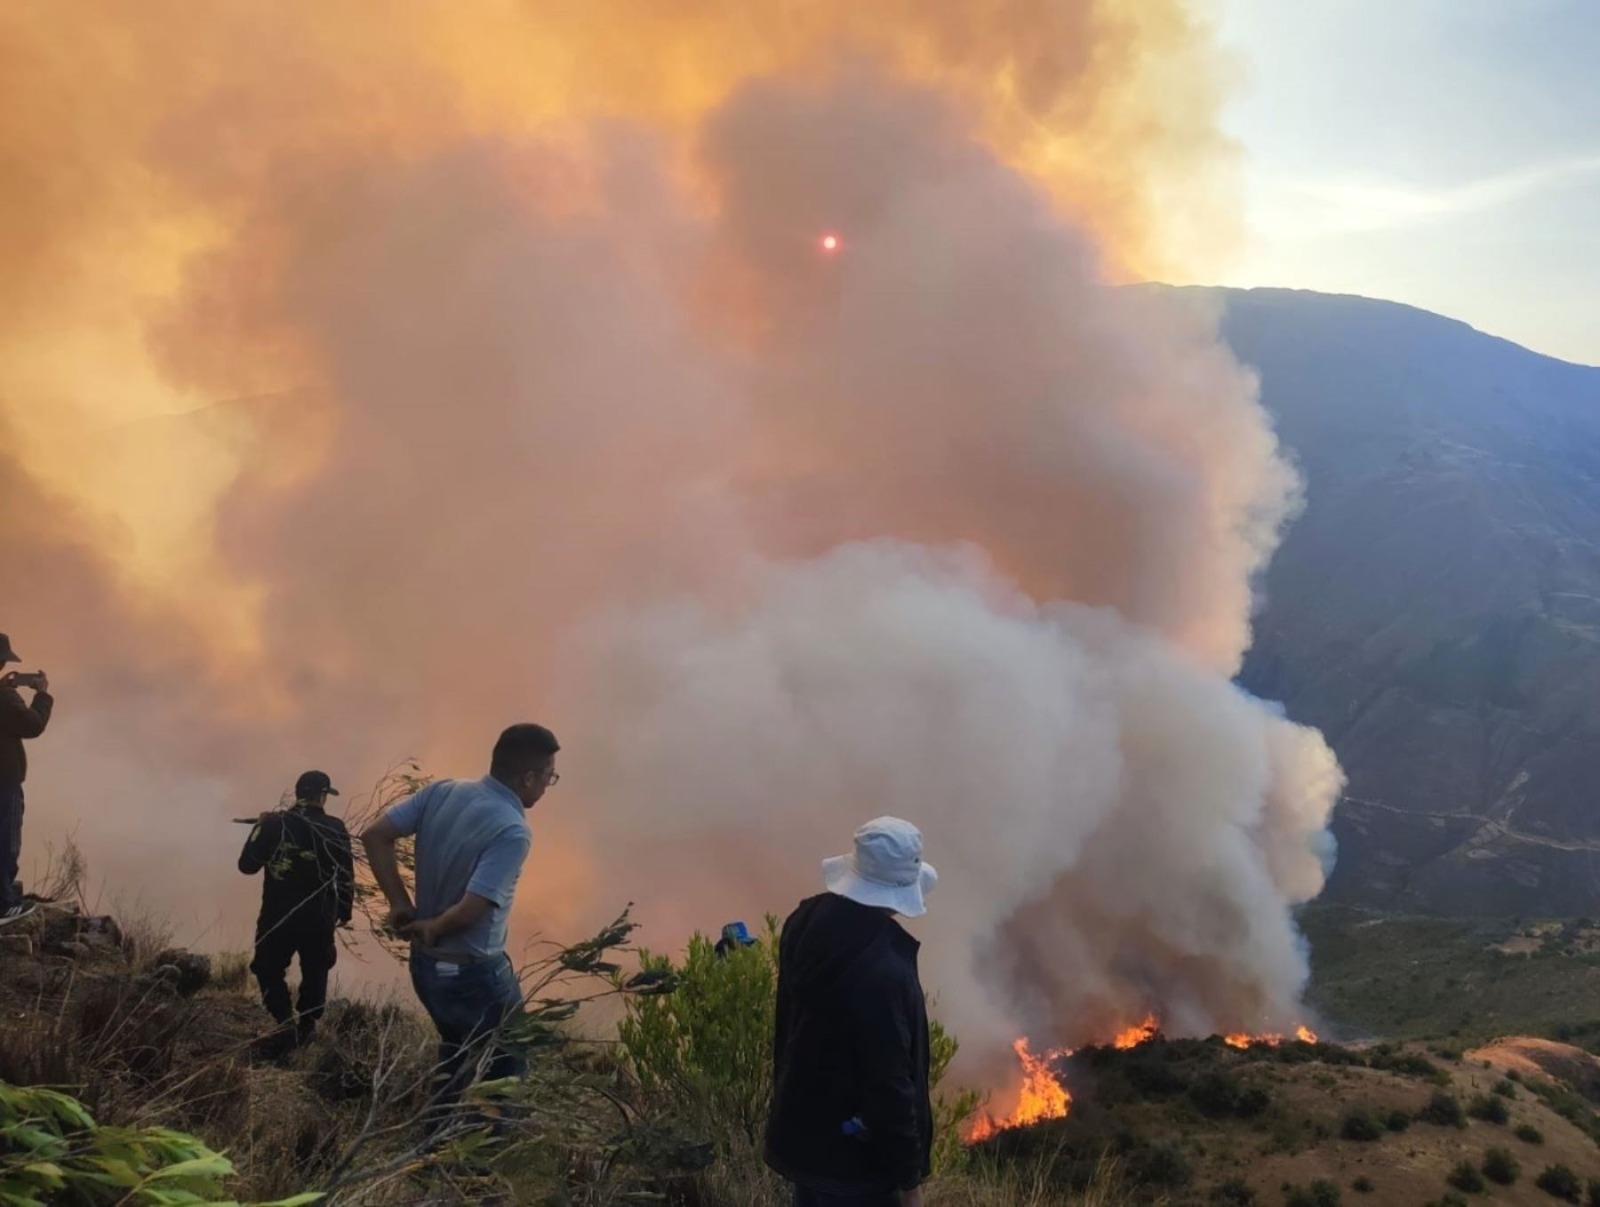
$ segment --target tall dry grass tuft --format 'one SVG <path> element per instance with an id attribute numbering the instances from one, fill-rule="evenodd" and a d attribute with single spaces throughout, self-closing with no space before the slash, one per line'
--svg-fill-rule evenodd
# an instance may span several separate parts
<path id="1" fill-rule="evenodd" d="M 1088 1185 L 1077 1191 L 1061 1188 L 1054 1155 L 1046 1151 L 1014 1165 L 976 1164 L 967 1169 L 936 1176 L 925 1188 L 926 1207 L 1118 1207 L 1138 1201 L 1143 1207 L 1153 1207 L 1151 1199 L 1138 1199 L 1128 1191 L 1116 1161 L 1109 1158 L 1101 1162 Z M 793 1191 L 765 1168 L 754 1148 L 733 1148 L 717 1164 L 697 1177 L 692 1192 L 682 1200 L 686 1207 L 789 1207 Z M 1154 1200 L 1155 1207 L 1165 1200 Z"/>
<path id="2" fill-rule="evenodd" d="M 246 993 L 252 990 L 250 966 L 253 956 L 251 951 L 221 952 L 212 957 L 212 988 L 223 993 Z"/>
<path id="3" fill-rule="evenodd" d="M 88 912 L 86 893 L 88 878 L 87 859 L 76 843 L 74 834 L 68 833 L 59 849 L 52 844 L 46 846 L 45 867 L 35 881 L 35 893 L 43 899 L 51 902 L 72 904 L 82 912 Z"/>
<path id="4" fill-rule="evenodd" d="M 1108 1158 L 1101 1162 L 1089 1184 L 1081 1190 L 1071 1191 L 1059 1187 L 1055 1155 L 1046 1151 L 1022 1163 L 1006 1165 L 981 1165 L 949 1178 L 936 1180 L 929 1186 L 926 1196 L 927 1207 L 1120 1207 L 1137 1200 L 1126 1190 L 1117 1161 Z M 1149 1200 L 1138 1199 L 1140 1203 L 1149 1205 Z"/>

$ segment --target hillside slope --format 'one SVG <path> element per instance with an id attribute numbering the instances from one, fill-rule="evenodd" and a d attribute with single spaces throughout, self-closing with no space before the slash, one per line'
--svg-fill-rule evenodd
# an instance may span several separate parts
<path id="1" fill-rule="evenodd" d="M 1562 363 L 1432 314 L 1390 303 L 1282 290 L 1201 291 L 1224 304 L 1224 334 L 1240 358 L 1260 373 L 1263 399 L 1306 479 L 1306 506 L 1264 578 L 1265 605 L 1241 682 L 1327 733 L 1351 778 L 1334 823 L 1341 855 L 1327 893 L 1331 899 L 1459 913 L 1588 913 L 1600 908 L 1600 708 L 1600 419 L 1600 370 Z"/>

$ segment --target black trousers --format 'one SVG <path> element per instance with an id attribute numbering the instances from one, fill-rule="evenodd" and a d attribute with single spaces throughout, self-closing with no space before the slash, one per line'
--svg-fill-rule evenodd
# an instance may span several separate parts
<path id="1" fill-rule="evenodd" d="M 25 802 L 22 784 L 0 783 L 0 909 L 8 908 L 22 899 L 16 881 L 20 862 L 21 838 Z"/>
<path id="2" fill-rule="evenodd" d="M 297 1007 L 299 1028 L 303 1032 L 312 1031 L 326 1004 L 329 974 L 337 959 L 335 924 L 320 917 L 296 914 L 284 919 L 263 914 L 258 920 L 253 961 L 249 967 L 257 979 L 266 1009 L 279 1024 L 286 1024 L 297 1019 L 286 977 L 292 959 L 299 958 L 300 983 Z"/>

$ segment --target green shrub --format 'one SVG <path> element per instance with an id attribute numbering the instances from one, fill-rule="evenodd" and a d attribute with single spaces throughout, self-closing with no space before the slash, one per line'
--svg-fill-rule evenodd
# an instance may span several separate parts
<path id="1" fill-rule="evenodd" d="M 778 920 L 769 916 L 764 941 L 717 956 L 713 942 L 698 933 L 691 939 L 681 967 L 673 967 L 669 959 L 640 950 L 644 970 L 673 973 L 677 988 L 671 995 L 625 997 L 626 1016 L 618 1027 L 621 1046 L 644 1094 L 664 1102 L 704 1130 L 721 1146 L 760 1146 L 771 1090 L 771 1053 L 777 978 Z M 936 1020 L 930 1020 L 930 1079 L 935 1091 L 934 1167 L 944 1171 L 963 1157 L 960 1127 L 979 1105 L 980 1095 L 965 1090 L 948 1097 L 937 1092 L 959 1045 Z"/>
<path id="2" fill-rule="evenodd" d="M 676 973 L 677 989 L 673 994 L 629 999 L 619 1030 L 620 1041 L 645 1095 L 666 1099 L 700 1125 L 710 1127 L 724 1145 L 735 1132 L 753 1145 L 760 1142 L 770 1096 L 771 1048 L 774 1025 L 777 970 L 777 930 L 775 920 L 769 918 L 766 941 L 717 957 L 712 941 L 697 933 L 690 941 L 682 968 L 673 968 L 668 959 L 640 950 L 642 970 Z"/>
<path id="3" fill-rule="evenodd" d="M 1568 1086 L 1541 1080 L 1526 1083 L 1528 1089 L 1547 1104 L 1559 1115 L 1584 1131 L 1600 1144 L 1600 1120 L 1584 1098 Z"/>
<path id="4" fill-rule="evenodd" d="M 1519 1140 L 1534 1145 L 1542 1145 L 1544 1141 L 1543 1133 L 1536 1127 L 1530 1124 L 1525 1123 L 1518 1126 L 1514 1133 Z"/>
<path id="5" fill-rule="evenodd" d="M 1442 1090 L 1434 1093 L 1424 1108 L 1418 1113 L 1417 1118 L 1421 1121 L 1439 1126 L 1462 1128 L 1466 1126 L 1466 1120 L 1459 1100 L 1452 1094 Z"/>
<path id="6" fill-rule="evenodd" d="M 1481 1167 L 1483 1175 L 1490 1181 L 1500 1185 L 1508 1186 L 1514 1184 L 1520 1175 L 1520 1165 L 1514 1156 L 1505 1148 L 1491 1148 L 1485 1153 Z"/>
<path id="7" fill-rule="evenodd" d="M 1509 1078 L 1503 1078 L 1494 1085 L 1491 1092 L 1496 1095 L 1515 1100 L 1517 1096 L 1515 1085 Z"/>
<path id="8" fill-rule="evenodd" d="M 1128 1173 L 1133 1180 L 1145 1185 L 1169 1188 L 1180 1188 L 1189 1184 L 1193 1177 L 1193 1165 L 1176 1142 L 1164 1141 L 1146 1145 L 1132 1154 L 1128 1160 Z"/>
<path id="9" fill-rule="evenodd" d="M 1450 1186 L 1465 1193 L 1474 1194 L 1483 1192 L 1486 1188 L 1485 1180 L 1477 1168 L 1468 1161 L 1462 1161 L 1456 1165 L 1446 1179 Z"/>
<path id="10" fill-rule="evenodd" d="M 1380 1046 L 1369 1059 L 1370 1067 L 1382 1071 L 1392 1072 L 1398 1075 L 1440 1082 L 1447 1080 L 1446 1075 L 1431 1061 L 1420 1053 L 1398 1050 L 1391 1047 Z"/>
<path id="11" fill-rule="evenodd" d="M 1583 1186 L 1578 1177 L 1572 1170 L 1564 1165 L 1558 1164 L 1547 1167 L 1536 1179 L 1537 1187 L 1553 1197 L 1575 1203 L 1579 1201 Z"/>
<path id="12" fill-rule="evenodd" d="M 1243 1087 L 1237 1079 L 1227 1074 L 1213 1071 L 1203 1074 L 1189 1087 L 1188 1094 L 1191 1101 L 1204 1117 L 1215 1119 L 1230 1117 L 1255 1118 L 1265 1113 L 1271 1102 L 1270 1095 L 1260 1087 Z"/>
<path id="13" fill-rule="evenodd" d="M 1412 1117 L 1407 1111 L 1396 1109 L 1390 1112 L 1385 1120 L 1385 1125 L 1390 1132 L 1397 1133 L 1402 1133 L 1409 1129 L 1412 1122 Z"/>
<path id="14" fill-rule="evenodd" d="M 1151 1100 L 1165 1100 L 1187 1092 L 1193 1081 L 1188 1072 L 1173 1060 L 1173 1046 L 1162 1042 L 1143 1045 L 1130 1052 L 1118 1052 L 1110 1054 L 1137 1098 Z"/>
<path id="15" fill-rule="evenodd" d="M 1285 1207 L 1339 1207 L 1342 1196 L 1341 1191 L 1337 1184 L 1326 1180 L 1315 1180 L 1307 1187 L 1286 1184 L 1284 1188 L 1285 1200 Z"/>
<path id="16" fill-rule="evenodd" d="M 214 1202 L 225 1198 L 224 1185 L 234 1172 L 233 1164 L 194 1137 L 164 1128 L 116 1128 L 99 1126 L 82 1105 L 64 1093 L 42 1088 L 19 1088 L 0 1082 L 0 1199 L 10 1207 L 42 1207 L 46 1204 L 117 1204 L 123 1207 L 162 1207 L 169 1204 Z M 319 1201 L 323 1196 L 314 1192 L 263 1207 L 294 1207 Z"/>
<path id="17" fill-rule="evenodd" d="M 1352 1181 L 1351 1188 L 1358 1193 L 1363 1194 L 1371 1194 L 1375 1192 L 1375 1186 L 1371 1179 L 1363 1174 Z"/>
<path id="18" fill-rule="evenodd" d="M 1203 1116 L 1214 1119 L 1227 1117 L 1233 1114 L 1241 1092 L 1241 1087 L 1237 1079 L 1223 1073 L 1214 1071 L 1203 1074 L 1188 1089 L 1188 1097 Z"/>
<path id="19" fill-rule="evenodd" d="M 1341 1125 L 1340 1138 L 1350 1141 L 1371 1142 L 1381 1139 L 1385 1129 L 1368 1108 L 1355 1108 L 1345 1115 Z"/>
<path id="20" fill-rule="evenodd" d="M 1231 1178 L 1214 1187 L 1207 1198 L 1209 1202 L 1220 1207 L 1254 1207 L 1256 1200 L 1256 1193 L 1248 1183 L 1240 1178 Z"/>
<path id="21" fill-rule="evenodd" d="M 1503 1097 L 1492 1095 L 1475 1095 L 1467 1109 L 1468 1115 L 1475 1119 L 1496 1124 L 1503 1125 L 1509 1121 L 1509 1111 Z"/>

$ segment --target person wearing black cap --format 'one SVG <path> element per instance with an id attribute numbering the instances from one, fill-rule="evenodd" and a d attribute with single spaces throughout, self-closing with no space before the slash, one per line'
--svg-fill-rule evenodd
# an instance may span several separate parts
<path id="1" fill-rule="evenodd" d="M 54 701 L 48 690 L 48 678 L 42 671 L 32 674 L 6 673 L 0 679 L 0 924 L 14 921 L 33 911 L 34 903 L 23 898 L 17 878 L 20 861 L 27 757 L 23 742 L 42 735 L 51 717 Z M 7 636 L 0 633 L 0 668 L 20 661 Z M 24 701 L 18 688 L 29 687 L 34 693 L 31 703 Z"/>
<path id="2" fill-rule="evenodd" d="M 254 957 L 250 967 L 260 985 L 264 1005 L 281 1029 L 272 1039 L 275 1052 L 309 1040 L 325 1007 L 329 974 L 337 958 L 336 928 L 349 922 L 353 911 L 354 877 L 351 840 L 343 821 L 325 813 L 327 798 L 338 793 L 325 773 L 311 770 L 300 776 L 295 786 L 295 802 L 291 809 L 263 813 L 249 836 L 239 859 L 239 870 L 249 876 L 264 870 L 263 900 L 256 931 Z M 291 960 L 299 956 L 301 980 L 296 1011 L 292 1007 L 286 976 Z"/>

